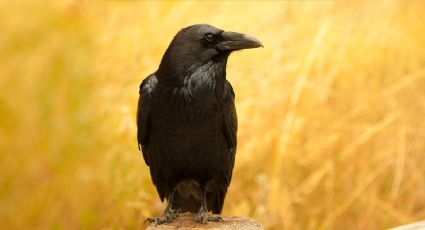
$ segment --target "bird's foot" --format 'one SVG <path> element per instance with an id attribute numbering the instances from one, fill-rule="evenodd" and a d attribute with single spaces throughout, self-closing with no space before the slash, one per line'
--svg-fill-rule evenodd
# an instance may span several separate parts
<path id="1" fill-rule="evenodd" d="M 176 210 L 169 208 L 167 208 L 164 212 L 162 216 L 159 217 L 147 218 L 144 222 L 154 223 L 158 225 L 165 223 L 169 223 L 173 221 L 173 220 L 177 218 L 181 211 L 180 209 Z"/>
<path id="2" fill-rule="evenodd" d="M 209 221 L 214 222 L 222 222 L 223 220 L 221 216 L 219 215 L 209 214 L 208 211 L 203 210 L 205 209 L 201 209 L 198 213 L 196 218 L 196 222 L 200 223 L 205 224 Z"/>

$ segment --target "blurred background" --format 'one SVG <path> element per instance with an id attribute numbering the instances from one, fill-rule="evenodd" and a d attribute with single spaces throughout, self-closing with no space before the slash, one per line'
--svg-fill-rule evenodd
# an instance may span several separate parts
<path id="1" fill-rule="evenodd" d="M 0 1 L 0 157 L 0 226 L 4 229 L 144 229 L 144 218 L 160 215 L 163 209 L 137 146 L 135 117 L 139 83 L 149 74 L 155 71 L 168 44 L 179 29 L 192 24 L 207 23 L 226 30 L 242 32 L 257 37 L 265 45 L 264 49 L 247 50 L 232 54 L 227 68 L 228 78 L 235 90 L 239 124 L 237 161 L 224 209 L 224 215 L 249 216 L 259 221 L 268 229 L 381 229 L 425 219 L 425 13 L 425 1 L 186 1 L 49 1 L 42 3 L 30 1 Z"/>

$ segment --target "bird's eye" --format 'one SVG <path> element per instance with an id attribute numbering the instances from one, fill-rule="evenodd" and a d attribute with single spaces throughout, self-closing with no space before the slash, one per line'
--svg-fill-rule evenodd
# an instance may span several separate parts
<path id="1" fill-rule="evenodd" d="M 215 35 L 211 33 L 206 33 L 204 37 L 206 41 L 211 42 L 215 41 Z"/>

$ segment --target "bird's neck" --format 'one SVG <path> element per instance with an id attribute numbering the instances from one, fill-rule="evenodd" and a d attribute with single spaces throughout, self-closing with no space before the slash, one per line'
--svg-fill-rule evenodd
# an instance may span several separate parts
<path id="1" fill-rule="evenodd" d="M 218 99 L 222 98 L 224 89 L 224 85 L 226 80 L 226 67 L 227 61 L 221 62 L 210 61 L 210 62 L 196 68 L 191 74 L 186 76 L 184 81 L 184 85 L 190 93 L 195 95 L 195 97 L 202 98 Z"/>
<path id="2" fill-rule="evenodd" d="M 219 56 L 204 63 L 194 62 L 185 62 L 181 60 L 177 63 L 170 60 L 174 59 L 163 59 L 159 68 L 156 73 L 158 80 L 158 84 L 163 86 L 178 87 L 187 87 L 190 91 L 205 90 L 214 90 L 217 96 L 220 96 L 224 87 L 226 76 L 226 67 L 229 54 L 225 55 Z"/>

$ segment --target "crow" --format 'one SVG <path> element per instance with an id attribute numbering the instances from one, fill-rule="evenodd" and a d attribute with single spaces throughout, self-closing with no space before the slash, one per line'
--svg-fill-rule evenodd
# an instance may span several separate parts
<path id="1" fill-rule="evenodd" d="M 138 144 L 145 162 L 149 167 L 152 181 L 156 188 L 161 201 L 167 200 L 167 205 L 162 216 L 154 218 L 147 218 L 146 221 L 161 224 L 165 222 L 172 222 L 180 212 L 188 212 L 197 213 L 196 221 L 204 224 L 210 221 L 223 221 L 220 216 L 227 190 L 231 180 L 235 159 L 236 148 L 237 118 L 235 106 L 235 96 L 232 86 L 226 79 L 226 66 L 229 55 L 234 51 L 244 49 L 262 47 L 261 42 L 254 37 L 234 32 L 228 32 L 206 24 L 197 24 L 181 29 L 175 36 L 166 51 L 156 72 L 145 78 L 140 85 L 137 115 L 137 134 Z"/>

